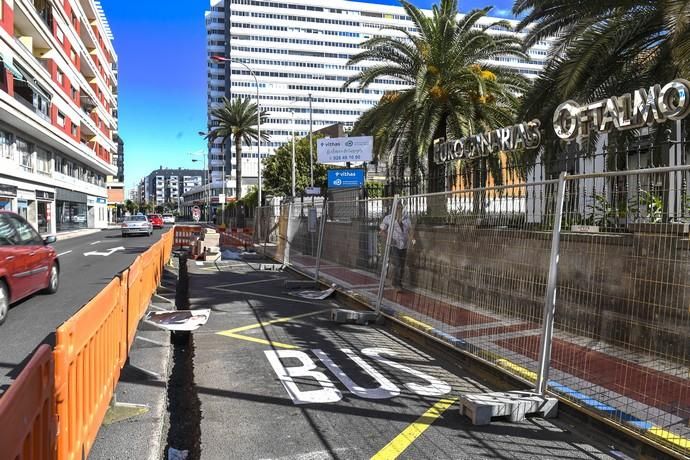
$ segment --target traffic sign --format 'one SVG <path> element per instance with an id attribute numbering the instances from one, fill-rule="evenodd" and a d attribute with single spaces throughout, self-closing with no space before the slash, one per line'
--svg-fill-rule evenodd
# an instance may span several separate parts
<path id="1" fill-rule="evenodd" d="M 363 186 L 365 176 L 364 169 L 330 169 L 328 172 L 328 188 L 358 188 Z"/>
<path id="2" fill-rule="evenodd" d="M 306 187 L 305 191 L 306 195 L 320 195 L 321 193 L 321 188 L 319 187 Z"/>

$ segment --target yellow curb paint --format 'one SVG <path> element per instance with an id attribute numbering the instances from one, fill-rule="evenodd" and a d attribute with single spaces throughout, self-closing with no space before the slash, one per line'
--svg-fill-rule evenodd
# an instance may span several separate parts
<path id="1" fill-rule="evenodd" d="M 320 311 L 311 312 L 290 317 L 282 318 L 253 324 L 232 329 L 226 331 L 218 332 L 218 334 L 225 335 L 224 333 L 234 333 L 241 332 L 277 323 L 288 322 L 296 319 L 320 314 L 324 312 L 330 311 L 330 309 L 318 310 Z"/>
<path id="2" fill-rule="evenodd" d="M 505 359 L 496 360 L 497 365 L 513 372 L 523 378 L 530 381 L 535 382 L 537 379 L 537 373 L 536 373 L 518 365 L 511 362 Z"/>
<path id="3" fill-rule="evenodd" d="M 399 315 L 398 318 L 403 322 L 409 325 L 422 330 L 426 332 L 434 327 L 432 326 L 417 320 L 409 316 L 405 315 Z"/>
<path id="4" fill-rule="evenodd" d="M 687 451 L 690 450 L 690 440 L 682 437 L 678 435 L 662 429 L 657 427 L 653 427 L 646 431 L 654 437 L 658 438 L 667 443 L 669 443 L 679 447 Z"/>
<path id="5" fill-rule="evenodd" d="M 233 338 L 247 341 L 267 345 L 273 347 L 289 349 L 299 349 L 300 347 L 296 346 L 268 340 L 237 334 L 231 333 L 226 331 L 217 334 Z"/>
<path id="6" fill-rule="evenodd" d="M 451 406 L 458 398 L 445 398 L 438 401 L 413 423 L 410 425 L 370 459 L 375 460 L 388 460 L 395 459 L 405 451 L 417 438 L 423 434 L 425 430 Z"/>

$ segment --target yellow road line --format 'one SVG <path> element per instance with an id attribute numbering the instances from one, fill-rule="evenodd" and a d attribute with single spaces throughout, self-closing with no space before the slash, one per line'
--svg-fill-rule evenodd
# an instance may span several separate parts
<path id="1" fill-rule="evenodd" d="M 219 332 L 217 333 L 225 336 L 225 333 L 234 333 L 241 332 L 273 324 L 291 321 L 295 319 L 316 315 L 331 310 L 329 309 L 325 309 L 314 312 L 311 312 L 290 317 L 283 318 L 262 322 L 240 327 L 225 331 Z"/>
<path id="2" fill-rule="evenodd" d="M 438 418 L 458 399 L 456 398 L 445 398 L 438 401 L 413 423 L 404 430 L 383 448 L 372 457 L 372 460 L 388 460 L 395 459 L 401 454 Z"/>
<path id="3" fill-rule="evenodd" d="M 238 334 L 234 334 L 226 331 L 218 334 L 229 337 L 247 341 L 271 346 L 273 347 L 289 349 L 299 349 L 300 347 L 296 346 L 268 340 Z"/>

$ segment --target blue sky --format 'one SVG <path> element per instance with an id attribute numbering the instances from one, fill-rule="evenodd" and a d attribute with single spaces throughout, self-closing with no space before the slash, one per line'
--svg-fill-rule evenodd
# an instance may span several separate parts
<path id="1" fill-rule="evenodd" d="M 190 153 L 205 150 L 205 143 L 197 133 L 206 127 L 206 69 L 204 11 L 210 6 L 208 0 L 188 0 L 176 2 L 161 0 L 146 0 L 137 2 L 118 0 L 100 0 L 115 37 L 114 44 L 119 61 L 119 132 L 125 143 L 125 182 L 128 189 L 157 167 L 201 167 L 201 162 L 193 163 Z M 494 5 L 493 15 L 509 18 L 513 0 L 460 0 L 460 8 L 462 12 L 475 8 Z M 412 3 L 423 8 L 428 8 L 434 3 L 430 0 L 419 0 Z M 398 0 L 381 0 L 376 3 L 399 5 Z"/>

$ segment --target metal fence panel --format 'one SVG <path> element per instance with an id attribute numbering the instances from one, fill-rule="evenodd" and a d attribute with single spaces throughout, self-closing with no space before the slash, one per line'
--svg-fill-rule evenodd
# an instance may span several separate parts
<path id="1" fill-rule="evenodd" d="M 690 366 L 690 246 L 688 242 L 688 202 L 680 193 L 688 179 L 687 166 L 567 177 L 564 229 L 561 239 L 561 256 L 551 371 L 550 388 L 564 397 L 686 454 L 690 454 L 690 382 L 688 373 Z M 534 336 L 521 345 L 523 354 L 531 355 L 534 351 Z"/>

